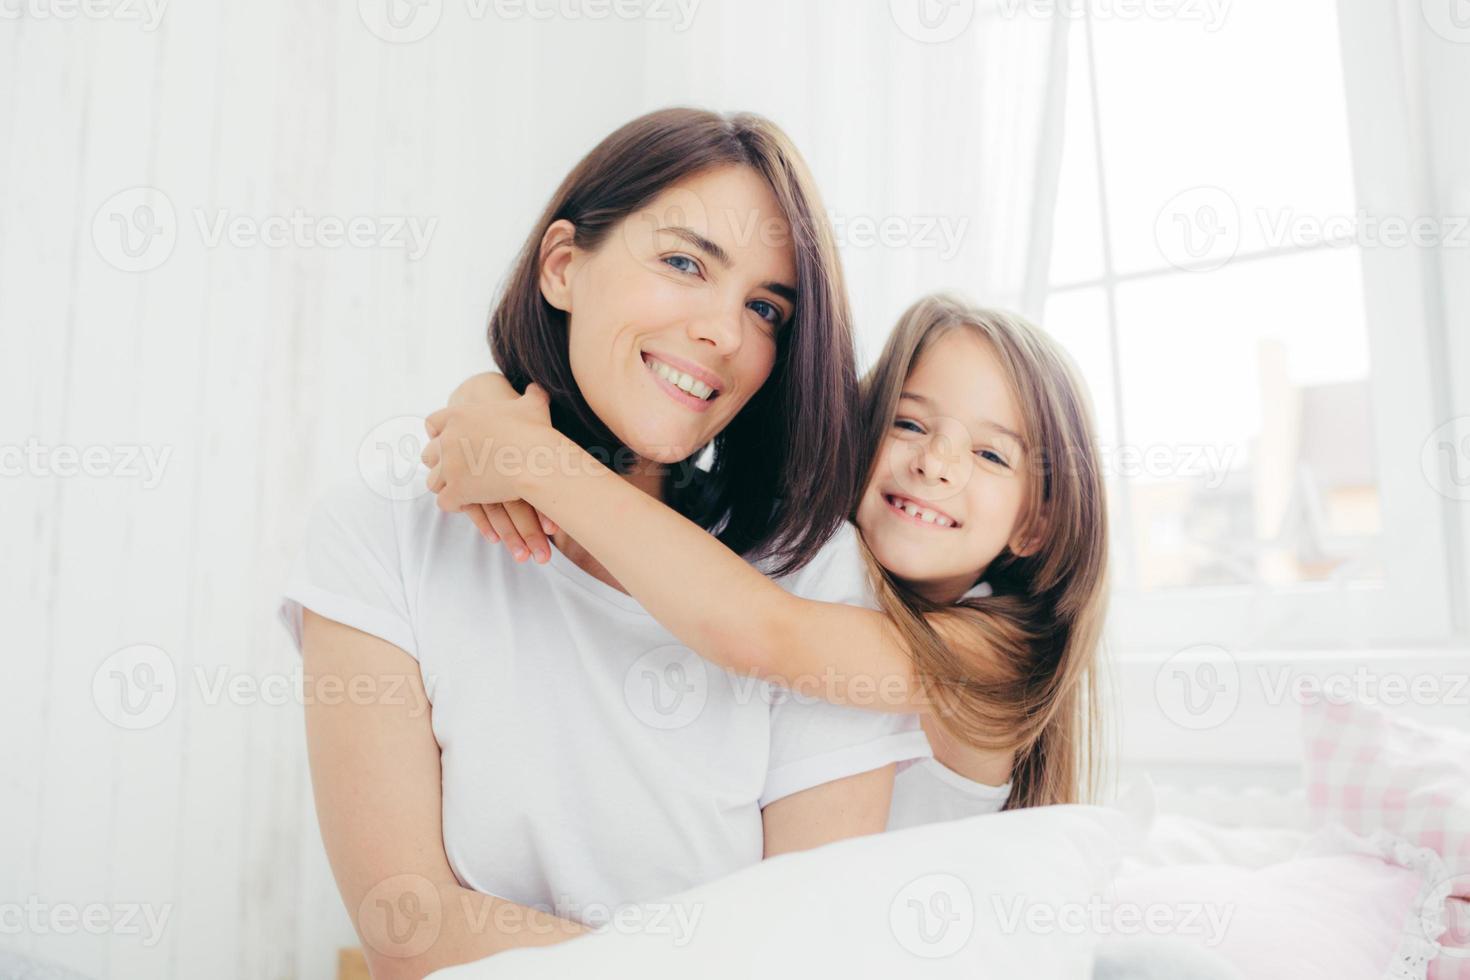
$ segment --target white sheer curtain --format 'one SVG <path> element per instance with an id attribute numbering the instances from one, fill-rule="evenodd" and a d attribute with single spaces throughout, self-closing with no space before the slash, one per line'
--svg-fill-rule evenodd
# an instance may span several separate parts
<path id="1" fill-rule="evenodd" d="M 6 942 L 97 977 L 331 976 L 336 946 L 356 943 L 322 856 L 305 770 L 299 699 L 274 700 L 298 685 L 296 657 L 272 612 L 311 501 L 327 483 L 353 473 L 359 445 L 382 422 L 435 408 L 460 377 L 490 365 L 482 328 L 495 288 L 542 203 L 569 166 L 611 128 L 652 107 L 682 103 L 759 111 L 782 123 L 811 162 L 833 215 L 844 224 L 845 258 L 865 359 L 873 356 L 899 311 L 924 289 L 959 288 L 984 301 L 1035 308 L 1056 167 L 1048 122 L 1060 106 L 1063 32 L 1017 5 L 943 8 L 969 18 L 953 40 L 928 44 L 899 29 L 903 3 L 728 1 L 644 4 L 645 18 L 579 16 L 577 3 L 493 4 L 485 0 L 390 0 L 313 4 L 262 0 L 255 3 L 21 5 L 0 27 L 0 440 L 12 464 L 14 447 L 101 449 L 118 465 L 98 476 L 28 461 L 4 476 L 0 533 L 8 638 L 0 876 L 8 892 L 49 906 L 130 903 L 168 911 L 163 935 L 27 932 Z M 94 684 L 116 650 L 148 644 L 177 684 L 167 710 L 141 727 L 123 726 L 100 705 Z M 256 231 L 294 219 L 414 219 L 431 231 L 421 255 L 379 240 L 357 247 L 216 233 L 239 222 Z M 170 245 L 135 262 L 117 251 L 119 220 L 133 232 L 161 226 Z M 157 480 L 120 464 L 127 453 L 167 454 Z"/>

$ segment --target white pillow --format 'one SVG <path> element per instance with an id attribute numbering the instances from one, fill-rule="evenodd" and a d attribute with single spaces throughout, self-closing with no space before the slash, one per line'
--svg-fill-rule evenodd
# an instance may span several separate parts
<path id="1" fill-rule="evenodd" d="M 1054 806 L 1005 812 L 854 839 L 771 859 L 668 899 L 625 908 L 628 919 L 585 937 L 550 947 L 518 949 L 430 974 L 436 980 L 564 980 L 569 977 L 637 977 L 641 980 L 814 977 L 956 978 L 1041 976 L 1054 980 L 1087 979 L 1097 938 L 1085 924 L 1085 911 L 1113 874 L 1124 851 L 1139 844 L 1135 822 L 1120 811 L 1091 806 Z M 630 924 L 636 908 L 642 926 Z"/>

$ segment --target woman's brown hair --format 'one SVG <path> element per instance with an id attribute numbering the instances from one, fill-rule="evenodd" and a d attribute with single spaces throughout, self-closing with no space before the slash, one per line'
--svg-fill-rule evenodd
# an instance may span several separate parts
<path id="1" fill-rule="evenodd" d="M 713 442 L 713 460 L 708 473 L 694 465 L 698 451 L 675 466 L 669 482 L 669 504 L 742 555 L 774 559 L 768 571 L 781 575 L 805 564 L 837 529 L 851 507 L 857 491 L 857 379 L 849 309 L 834 237 L 810 174 L 788 137 L 770 121 L 753 113 L 721 114 L 693 108 L 667 108 L 639 117 L 607 136 L 566 175 L 527 238 L 489 322 L 489 340 L 496 363 L 518 392 L 533 380 L 549 392 L 554 425 L 611 466 L 632 455 L 588 406 L 572 375 L 568 355 L 568 319 L 544 299 L 539 286 L 541 240 L 551 223 L 565 218 L 575 226 L 574 245 L 590 251 L 602 246 L 615 227 L 679 181 L 722 166 L 749 166 L 767 182 L 785 214 L 795 254 L 797 296 L 790 324 L 778 332 L 776 360 L 769 379 Z"/>
<path id="2" fill-rule="evenodd" d="M 1021 414 L 1028 489 L 1020 518 L 1023 535 L 1041 542 L 1035 553 L 1022 557 L 1006 548 L 983 572 L 993 594 L 941 606 L 918 595 L 883 569 L 865 546 L 863 550 L 882 607 L 904 636 L 934 715 L 946 732 L 975 747 L 1013 752 L 1012 789 L 1005 808 L 1086 801 L 1094 795 L 1099 777 L 1100 728 L 1097 665 L 1107 598 L 1107 520 L 1105 490 L 1085 385 L 1064 351 L 1040 329 L 1011 313 L 972 307 L 954 297 L 940 294 L 923 297 L 906 311 L 862 385 L 867 478 L 879 462 L 878 450 L 896 418 L 900 393 L 913 365 L 937 339 L 952 330 L 970 330 L 988 342 L 1004 368 Z M 934 624 L 944 626 L 945 643 Z"/>

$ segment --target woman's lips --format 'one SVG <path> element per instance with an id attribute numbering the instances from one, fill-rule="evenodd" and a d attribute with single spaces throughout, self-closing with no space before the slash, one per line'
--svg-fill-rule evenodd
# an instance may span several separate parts
<path id="1" fill-rule="evenodd" d="M 657 374 L 649 367 L 646 357 L 641 356 L 640 360 L 644 368 L 644 374 L 672 399 L 692 411 L 700 413 L 708 411 L 711 405 L 711 400 L 700 399 L 678 387 Z"/>

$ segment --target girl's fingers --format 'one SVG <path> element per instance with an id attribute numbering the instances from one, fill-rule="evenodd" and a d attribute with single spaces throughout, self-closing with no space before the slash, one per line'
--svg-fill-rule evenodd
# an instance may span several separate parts
<path id="1" fill-rule="evenodd" d="M 483 520 L 482 533 L 485 533 L 487 539 L 491 544 L 500 542 L 500 536 L 495 531 L 490 521 L 490 507 L 499 505 L 477 505 L 477 510 L 479 515 Z M 476 521 L 477 527 L 481 526 L 480 522 Z"/>
<path id="2" fill-rule="evenodd" d="M 531 505 L 521 500 L 508 502 L 504 505 L 521 537 L 537 562 L 544 563 L 550 559 L 550 546 L 540 522 L 540 515 Z"/>
<path id="3" fill-rule="evenodd" d="M 483 506 L 479 504 L 470 504 L 461 509 L 471 520 L 482 535 L 492 543 L 499 538 L 494 537 L 494 532 Z"/>
<path id="4" fill-rule="evenodd" d="M 530 553 L 504 505 L 488 505 L 486 509 L 494 531 L 518 561 L 524 560 Z"/>
<path id="5" fill-rule="evenodd" d="M 559 530 L 558 526 L 548 517 L 544 514 L 540 514 L 540 524 L 545 534 L 549 537 L 556 535 Z"/>
<path id="6" fill-rule="evenodd" d="M 421 462 L 426 466 L 431 468 L 437 465 L 440 461 L 441 452 L 437 435 L 429 440 L 421 454 Z"/>

